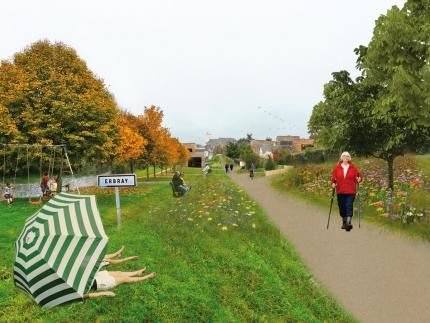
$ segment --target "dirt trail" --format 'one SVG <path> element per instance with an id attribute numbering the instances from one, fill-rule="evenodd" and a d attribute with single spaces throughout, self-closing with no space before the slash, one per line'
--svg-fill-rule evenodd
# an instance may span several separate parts
<path id="1" fill-rule="evenodd" d="M 353 219 L 354 229 L 349 233 L 340 229 L 341 223 L 336 204 L 334 205 L 330 228 L 326 230 L 328 211 L 309 204 L 285 193 L 281 193 L 271 187 L 269 177 L 257 178 L 252 181 L 247 175 L 230 174 L 231 178 L 240 185 L 264 208 L 271 219 L 280 229 L 294 246 L 316 277 L 338 300 L 341 304 L 357 318 L 364 322 L 430 322 L 430 243 L 413 240 L 364 222 L 358 230 L 357 219 Z"/>

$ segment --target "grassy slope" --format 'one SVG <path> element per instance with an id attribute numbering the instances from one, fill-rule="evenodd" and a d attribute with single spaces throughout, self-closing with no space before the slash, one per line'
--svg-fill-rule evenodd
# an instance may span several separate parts
<path id="1" fill-rule="evenodd" d="M 179 199 L 172 198 L 170 187 L 166 185 L 142 185 L 121 195 L 123 223 L 121 231 L 117 231 L 114 196 L 111 190 L 95 190 L 106 231 L 110 238 L 108 252 L 118 249 L 123 243 L 126 247 L 124 256 L 136 254 L 142 256 L 139 261 L 118 266 L 117 270 L 130 270 L 145 266 L 159 275 L 152 282 L 116 287 L 116 298 L 97 299 L 49 310 L 39 308 L 23 293 L 14 286 L 10 276 L 14 255 L 13 243 L 20 231 L 26 217 L 34 213 L 38 206 L 30 206 L 19 199 L 12 209 L 6 209 L 3 202 L 0 209 L 1 226 L 0 231 L 0 276 L 6 276 L 0 282 L 0 317 L 13 321 L 27 320 L 38 321 L 131 321 L 148 319 L 154 321 L 304 321 L 308 322 L 327 321 L 340 321 L 345 322 L 353 320 L 314 280 L 292 247 L 268 221 L 262 210 L 218 170 L 205 178 L 199 175 L 199 170 L 186 170 L 186 179 L 192 186 L 191 194 Z"/>

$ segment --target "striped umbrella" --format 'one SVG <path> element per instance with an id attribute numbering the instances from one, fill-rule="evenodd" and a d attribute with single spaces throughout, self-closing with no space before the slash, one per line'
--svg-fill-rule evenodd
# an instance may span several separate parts
<path id="1" fill-rule="evenodd" d="M 63 193 L 57 195 L 48 202 L 35 214 L 26 220 L 24 228 L 16 242 L 16 257 L 14 265 L 14 281 L 16 286 L 22 289 L 34 299 L 40 305 L 44 307 L 50 307 L 71 302 L 77 300 L 82 300 L 84 294 L 88 293 L 104 256 L 108 238 L 105 233 L 100 217 L 96 202 L 95 196 L 89 195 L 75 195 Z"/>

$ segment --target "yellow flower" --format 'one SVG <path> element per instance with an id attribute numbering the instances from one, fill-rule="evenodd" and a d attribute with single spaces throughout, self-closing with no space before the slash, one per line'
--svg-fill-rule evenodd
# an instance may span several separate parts
<path id="1" fill-rule="evenodd" d="M 210 217 L 206 220 L 211 221 L 212 221 L 212 218 Z"/>
<path id="2" fill-rule="evenodd" d="M 222 229 L 223 231 L 227 231 L 228 230 L 227 226 L 223 226 Z"/>
<path id="3" fill-rule="evenodd" d="M 256 228 L 256 224 L 254 222 L 252 225 L 253 230 L 254 229 Z"/>
<path id="4" fill-rule="evenodd" d="M 375 210 L 380 213 L 381 213 L 385 210 L 381 207 L 380 207 Z"/>
<path id="5" fill-rule="evenodd" d="M 234 223 L 233 222 L 232 226 L 237 227 L 238 227 L 238 224 Z"/>

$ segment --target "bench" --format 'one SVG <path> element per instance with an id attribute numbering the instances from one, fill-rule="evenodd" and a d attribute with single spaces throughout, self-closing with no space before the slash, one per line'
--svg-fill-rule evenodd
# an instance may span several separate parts
<path id="1" fill-rule="evenodd" d="M 175 187 L 173 183 L 171 182 L 169 182 L 170 185 L 172 189 L 173 196 L 176 197 L 180 197 L 180 193 L 179 192 L 175 190 Z"/>

